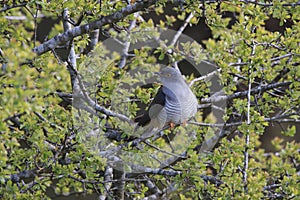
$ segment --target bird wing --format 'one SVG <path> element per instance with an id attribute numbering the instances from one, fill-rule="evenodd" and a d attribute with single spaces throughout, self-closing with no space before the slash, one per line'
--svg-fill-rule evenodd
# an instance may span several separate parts
<path id="1" fill-rule="evenodd" d="M 157 117 L 165 105 L 166 97 L 166 93 L 165 95 L 163 86 L 161 86 L 158 91 L 156 95 L 151 103 L 148 108 L 143 115 L 136 117 L 134 121 L 137 122 L 138 122 L 138 126 L 144 126 L 148 124 L 151 120 L 151 118 L 153 118 Z"/>

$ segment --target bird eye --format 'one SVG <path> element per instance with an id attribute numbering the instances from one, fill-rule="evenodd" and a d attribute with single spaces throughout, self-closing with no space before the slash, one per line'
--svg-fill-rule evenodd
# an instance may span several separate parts
<path id="1" fill-rule="evenodd" d="M 168 73 L 167 75 L 166 73 L 166 77 L 171 77 L 171 74 Z"/>

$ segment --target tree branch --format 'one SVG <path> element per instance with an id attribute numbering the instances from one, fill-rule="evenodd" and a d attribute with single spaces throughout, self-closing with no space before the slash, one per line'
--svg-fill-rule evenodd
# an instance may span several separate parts
<path id="1" fill-rule="evenodd" d="M 113 169 L 113 179 L 117 181 L 113 182 L 112 187 L 111 187 L 113 191 L 114 197 L 117 199 L 123 200 L 124 199 L 125 191 L 125 184 L 126 182 L 124 181 L 126 173 L 122 170 L 122 171 L 115 169 Z"/>
<path id="2" fill-rule="evenodd" d="M 99 197 L 100 200 L 105 200 L 107 197 L 111 188 L 112 184 L 112 182 L 111 182 L 113 178 L 113 170 L 110 166 L 106 166 L 105 172 L 104 175 L 104 182 L 105 180 L 104 186 L 105 190 Z"/>
<path id="3" fill-rule="evenodd" d="M 185 19 L 184 23 L 179 29 L 175 35 L 170 45 L 170 46 L 174 46 L 176 42 L 177 42 L 180 37 L 180 36 L 183 32 L 188 24 L 194 16 L 193 12 L 192 14 L 191 12 L 188 17 Z"/>
<path id="4" fill-rule="evenodd" d="M 0 12 L 4 12 L 11 9 L 19 7 L 23 7 L 27 5 L 29 3 L 25 2 L 27 3 L 15 4 L 11 6 L 8 6 L 4 5 L 4 6 L 0 11 Z"/>
<path id="5" fill-rule="evenodd" d="M 255 0 L 241 0 L 241 2 L 246 3 L 250 3 L 261 6 L 268 7 L 274 6 L 274 4 L 272 3 L 267 3 L 259 2 Z M 285 3 L 281 5 L 284 6 L 293 6 L 291 7 L 299 6 L 300 4 L 300 2 L 295 2 L 297 3 Z"/>
<path id="6" fill-rule="evenodd" d="M 208 103 L 226 101 L 231 100 L 237 98 L 245 97 L 248 95 L 248 91 L 244 91 L 242 92 L 237 92 L 233 94 L 229 95 L 225 96 L 227 95 L 214 96 L 207 98 L 201 100 L 201 103 Z M 286 82 L 284 82 L 271 84 L 263 86 L 259 86 L 253 89 L 251 89 L 251 93 L 254 94 L 265 92 L 265 91 L 270 90 L 276 88 L 289 86 L 292 82 L 290 81 Z"/>
<path id="7" fill-rule="evenodd" d="M 76 54 L 75 55 L 74 45 L 72 41 L 70 41 L 67 43 L 69 48 L 68 49 L 68 58 L 67 62 L 75 69 L 77 69 Z M 67 8 L 66 7 L 63 11 L 63 25 L 65 32 L 71 30 L 71 25 L 69 22 L 69 13 Z M 71 83 L 74 91 L 74 86 L 75 88 L 78 84 L 78 82 L 76 79 L 77 75 L 71 70 L 68 67 L 69 71 L 71 80 Z"/>
<path id="8" fill-rule="evenodd" d="M 32 50 L 37 54 L 40 55 L 50 50 L 55 48 L 59 45 L 61 45 L 69 41 L 75 37 L 79 36 L 94 30 L 101 28 L 102 26 L 116 22 L 133 13 L 139 11 L 141 11 L 158 2 L 158 0 L 149 0 L 147 1 L 140 1 L 134 4 L 126 6 L 126 7 L 121 9 L 121 10 L 97 20 L 84 25 L 75 27 L 61 34 L 57 35 L 51 39 L 36 47 Z"/>
<path id="9" fill-rule="evenodd" d="M 128 40 L 124 42 L 122 52 L 121 59 L 119 63 L 118 67 L 121 69 L 125 67 L 128 54 L 129 49 L 131 42 L 130 43 L 130 38 L 126 39 Z M 139 16 L 139 13 L 135 13 L 134 15 L 135 15 L 135 20 L 134 18 L 131 22 L 130 20 L 130 24 L 128 28 L 128 37 L 130 36 L 130 32 L 136 25 L 136 20 L 137 22 L 136 18 L 140 17 Z"/>

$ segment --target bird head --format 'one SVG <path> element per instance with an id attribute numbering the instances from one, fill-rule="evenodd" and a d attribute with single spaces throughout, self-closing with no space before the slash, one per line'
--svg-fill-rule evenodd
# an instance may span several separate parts
<path id="1" fill-rule="evenodd" d="M 172 83 L 184 80 L 179 70 L 178 70 L 174 68 L 168 67 L 164 67 L 166 68 L 161 69 L 161 71 L 156 73 L 158 75 L 159 75 L 161 83 L 164 85 L 169 85 L 171 83 L 172 85 Z"/>

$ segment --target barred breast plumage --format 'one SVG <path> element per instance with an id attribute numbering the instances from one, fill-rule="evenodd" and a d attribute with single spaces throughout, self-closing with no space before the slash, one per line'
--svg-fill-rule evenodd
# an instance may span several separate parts
<path id="1" fill-rule="evenodd" d="M 160 78 L 162 85 L 157 94 L 145 113 L 140 117 L 136 119 L 139 126 L 145 126 L 148 130 L 153 129 L 161 128 L 167 124 L 174 123 L 182 123 L 186 121 L 195 115 L 197 111 L 197 107 L 198 103 L 196 97 L 187 84 L 179 71 L 171 67 L 167 67 L 162 69 L 159 73 Z"/>

